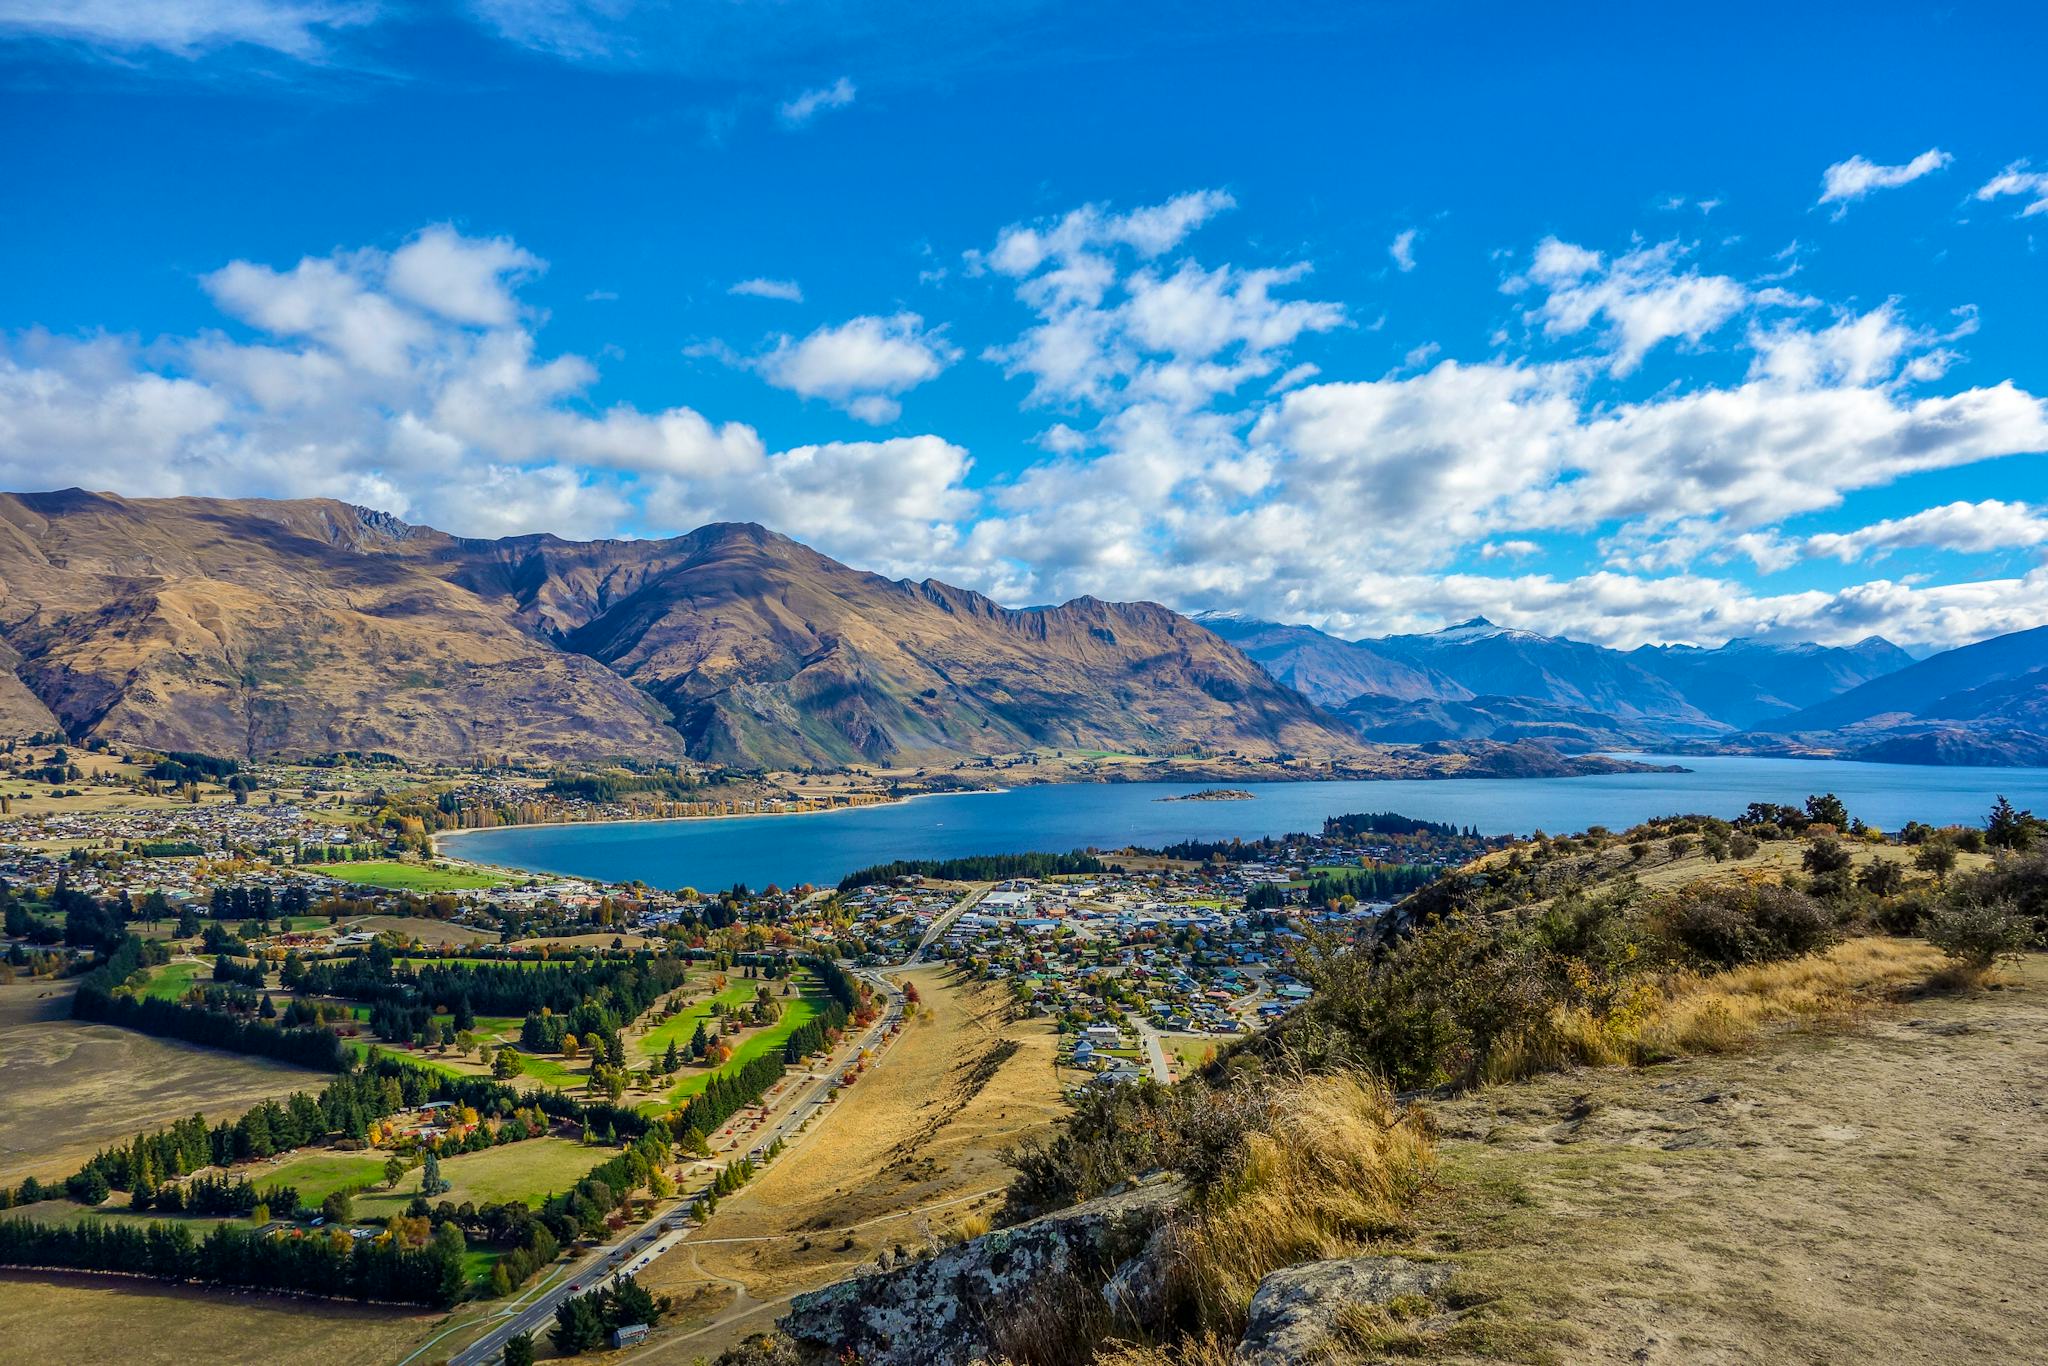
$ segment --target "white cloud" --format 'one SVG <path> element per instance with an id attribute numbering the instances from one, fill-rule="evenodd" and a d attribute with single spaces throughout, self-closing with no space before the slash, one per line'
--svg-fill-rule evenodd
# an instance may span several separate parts
<path id="1" fill-rule="evenodd" d="M 1803 548 L 1808 556 L 1834 558 L 1846 563 L 1907 548 L 1930 548 L 1965 553 L 1983 553 L 2048 545 L 2048 515 L 2027 503 L 1994 500 L 1952 502 L 1900 518 L 1888 519 L 1845 533 L 1821 533 L 1808 537 Z"/>
<path id="2" fill-rule="evenodd" d="M 1228 192 L 1204 190 L 1182 194 L 1162 203 L 1119 215 L 1096 205 L 1085 205 L 1050 224 L 1009 226 L 1000 233 L 995 248 L 985 255 L 969 254 L 970 266 L 985 265 L 1003 274 L 1020 277 L 1035 273 L 1050 260 L 1081 270 L 1081 279 L 1095 279 L 1107 265 L 1090 254 L 1099 249 L 1127 246 L 1148 259 L 1176 248 L 1186 237 L 1216 215 L 1236 206 Z"/>
<path id="3" fill-rule="evenodd" d="M 808 398 L 823 398 L 845 407 L 852 415 L 869 422 L 892 422 L 901 412 L 897 396 L 937 376 L 959 356 L 940 330 L 926 328 L 922 318 L 912 312 L 885 317 L 864 315 L 835 326 L 822 326 L 799 340 L 785 336 L 753 365 L 769 383 Z"/>
<path id="4" fill-rule="evenodd" d="M 1389 254 L 1397 268 L 1404 273 L 1415 270 L 1414 246 L 1419 236 L 1419 229 L 1409 228 L 1398 233 L 1389 246 Z"/>
<path id="5" fill-rule="evenodd" d="M 324 55 L 325 39 L 334 31 L 368 23 L 378 15 L 372 3 L 341 3 L 334 0 L 0 0 L 0 32 L 71 42 L 118 51 L 158 50 L 184 59 L 240 44 L 265 49 L 306 61 L 317 61 Z"/>
<path id="6" fill-rule="evenodd" d="M 2029 170 L 2029 163 L 2023 160 L 2014 162 L 1974 192 L 1974 199 L 1986 202 L 2005 197 L 2016 196 L 2032 200 L 2021 210 L 2022 218 L 2048 212 L 2048 172 Z"/>
<path id="7" fill-rule="evenodd" d="M 1484 543 L 1480 549 L 1481 558 L 1489 560 L 1507 558 L 1519 559 L 1540 553 L 1541 547 L 1537 542 L 1519 539 Z"/>
<path id="8" fill-rule="evenodd" d="M 1031 402 L 1082 403 L 1106 409 L 1155 403 L 1190 412 L 1250 381 L 1279 370 L 1281 356 L 1303 335 L 1331 330 L 1347 323 L 1344 308 L 1329 302 L 1277 298 L 1275 291 L 1301 282 L 1310 272 L 1307 262 L 1280 268 L 1205 267 L 1184 258 L 1168 272 L 1155 263 L 1232 200 L 1223 193 L 1205 190 L 1121 215 L 1088 205 L 1047 225 L 1005 228 L 991 252 L 970 259 L 1017 280 L 1016 294 L 1040 319 L 1015 341 L 987 352 L 1012 375 L 1032 378 Z M 1142 263 L 1126 271 L 1125 251 Z"/>
<path id="9" fill-rule="evenodd" d="M 455 322 L 496 328 L 512 323 L 518 311 L 513 289 L 522 280 L 544 268 L 544 263 L 508 238 L 474 239 L 461 237 L 450 225 L 437 225 L 421 232 L 391 256 L 385 282 L 392 294 Z"/>
<path id="10" fill-rule="evenodd" d="M 1893 301 L 1852 311 L 1703 270 L 1679 243 L 1604 251 L 1551 238 L 1537 245 L 1519 282 L 1531 353 L 1445 359 L 1418 347 L 1414 365 L 1367 378 L 1322 374 L 1301 352 L 1349 320 L 1342 304 L 1310 297 L 1308 261 L 1195 261 L 1186 243 L 1229 200 L 1205 193 L 1122 214 L 1094 207 L 1003 233 L 974 267 L 1000 274 L 1018 302 L 1017 331 L 990 354 L 1054 412 L 1028 463 L 976 486 L 968 451 L 934 434 L 776 448 L 751 426 L 672 406 L 594 405 L 592 361 L 542 350 L 520 288 L 543 264 L 516 244 L 431 227 L 394 251 L 348 250 L 284 265 L 231 261 L 202 282 L 233 325 L 160 341 L 21 333 L 0 344 L 0 482 L 19 488 L 83 483 L 135 493 L 332 494 L 470 534 L 546 529 L 576 535 L 678 530 L 719 517 L 756 519 L 868 567 L 959 582 L 1019 603 L 1091 593 L 1324 622 L 1351 633 L 1426 627 L 1476 613 L 1618 644 L 1752 634 L 1952 642 L 2048 619 L 2048 576 L 1966 585 L 1895 578 L 1776 594 L 1743 581 L 1804 560 L 1810 581 L 1894 550 L 2027 550 L 2044 544 L 2039 506 L 1998 500 L 1951 503 L 1854 530 L 1788 533 L 1788 520 L 1836 507 L 1853 491 L 2048 448 L 2048 406 L 2013 382 L 1957 385 L 1948 347 L 1975 325 L 1970 311 L 1930 328 Z M 742 357 L 715 343 L 697 348 L 869 422 L 899 418 L 901 397 L 958 360 L 945 328 L 902 313 L 851 319 Z M 1654 388 L 1614 380 L 1668 339 L 1726 353 Z"/>
<path id="11" fill-rule="evenodd" d="M 1600 253 L 1550 237 L 1539 244 L 1527 275 L 1508 282 L 1512 293 L 1534 286 L 1545 291 L 1542 301 L 1526 315 L 1552 337 L 1580 334 L 1604 318 L 1608 325 L 1603 341 L 1610 351 L 1609 370 L 1618 377 L 1633 372 L 1652 348 L 1671 338 L 1695 343 L 1737 314 L 1749 301 L 1748 289 L 1729 277 L 1678 268 L 1687 250 L 1675 242 L 1639 247 L 1608 262 Z"/>
<path id="12" fill-rule="evenodd" d="M 612 536 L 650 517 L 665 531 L 720 517 L 754 517 L 840 553 L 877 559 L 882 549 L 949 545 L 953 532 L 927 519 L 965 516 L 976 497 L 959 486 L 970 466 L 964 450 L 929 435 L 772 451 L 749 425 L 714 421 L 688 407 L 593 409 L 586 400 L 597 370 L 578 355 L 541 356 L 513 291 L 541 263 L 512 243 L 429 229 L 392 254 L 362 249 L 302 260 L 286 269 L 235 260 L 202 281 L 222 310 L 258 334 L 245 342 L 216 331 L 144 346 L 124 337 L 61 338 L 34 331 L 0 341 L 0 485 L 21 489 L 82 485 L 138 495 L 334 496 L 475 536 L 537 531 Z M 832 508 L 826 493 L 834 480 L 861 496 Z"/>
<path id="13" fill-rule="evenodd" d="M 746 296 L 797 303 L 803 302 L 803 293 L 797 281 L 756 277 L 736 282 L 728 288 L 727 293 L 734 296 Z"/>
<path id="14" fill-rule="evenodd" d="M 806 125 L 821 111 L 845 107 L 854 103 L 857 93 L 854 83 L 846 77 L 840 77 L 830 85 L 806 90 L 782 104 L 777 112 L 784 126 L 794 128 Z"/>
<path id="15" fill-rule="evenodd" d="M 1822 192 L 1817 204 L 1839 203 L 1836 216 L 1840 217 L 1848 205 L 1878 190 L 1898 188 L 1944 168 L 1953 161 L 1951 154 L 1933 147 L 1899 166 L 1878 164 L 1858 155 L 1830 165 L 1823 174 Z"/>

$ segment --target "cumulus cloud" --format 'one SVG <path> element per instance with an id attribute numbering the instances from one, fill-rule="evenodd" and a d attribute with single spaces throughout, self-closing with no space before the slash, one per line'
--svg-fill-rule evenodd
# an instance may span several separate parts
<path id="1" fill-rule="evenodd" d="M 2022 218 L 2048 212 L 2048 172 L 2030 170 L 2028 161 L 2021 160 L 2013 163 L 1974 192 L 1974 199 L 1987 202 L 2007 197 L 2019 197 L 2030 200 L 2021 210 Z"/>
<path id="2" fill-rule="evenodd" d="M 1961 627 L 1980 599 L 1912 584 L 1859 593 L 1766 594 L 1699 568 L 1749 562 L 1768 574 L 1811 556 L 1780 525 L 1905 477 L 2048 448 L 2048 410 L 2011 382 L 1933 391 L 1975 320 L 1966 310 L 1945 332 L 1909 322 L 1894 301 L 1858 313 L 1703 268 L 1685 243 L 1633 244 L 1619 253 L 1547 238 L 1509 284 L 1540 340 L 1592 341 L 1591 356 L 1433 359 L 1434 343 L 1414 351 L 1411 369 L 1368 380 L 1318 376 L 1293 355 L 1309 338 L 1345 322 L 1341 305 L 1285 297 L 1309 279 L 1304 267 L 1195 263 L 1176 243 L 1146 255 L 1117 239 L 1100 207 L 1003 233 L 981 264 L 1008 276 L 1033 321 L 989 356 L 1033 385 L 1027 400 L 1069 410 L 1046 459 L 1002 485 L 956 549 L 946 572 L 1013 599 L 1049 600 L 1086 592 L 1337 623 L 1367 631 L 1429 626 L 1476 611 L 1621 643 L 1765 633 L 1864 634 L 1885 603 L 1903 640 Z M 1575 538 L 1597 536 L 1611 567 L 1593 573 L 1494 577 L 1443 572 L 1475 546 L 1482 561 L 1569 557 Z M 1734 353 L 1713 379 L 1616 389 L 1657 346 L 1670 342 Z M 1268 370 L 1291 378 L 1245 397 L 1242 379 Z"/>
<path id="3" fill-rule="evenodd" d="M 796 128 L 806 125 L 820 112 L 850 106 L 858 95 L 854 83 L 846 77 L 840 77 L 830 85 L 806 90 L 780 105 L 778 115 L 785 127 Z"/>
<path id="4" fill-rule="evenodd" d="M 485 327 L 502 327 L 512 322 L 518 313 L 514 289 L 521 281 L 543 268 L 544 263 L 508 238 L 466 239 L 448 225 L 437 225 L 421 232 L 391 256 L 384 281 L 391 294 L 453 322 Z"/>
<path id="5" fill-rule="evenodd" d="M 1194 235 L 1231 202 L 1210 190 L 1127 211 L 1096 206 L 1003 230 L 968 262 L 1011 295 L 1013 324 L 984 355 L 1016 380 L 1036 449 L 1020 467 L 980 479 L 967 449 L 937 433 L 777 447 L 753 427 L 689 407 L 593 403 L 594 363 L 543 348 L 523 290 L 547 265 L 514 242 L 430 226 L 394 250 L 343 251 L 286 263 L 230 261 L 201 282 L 232 327 L 159 340 L 21 332 L 0 343 L 0 479 L 16 488 L 85 483 L 135 493 L 332 494 L 469 534 L 670 532 L 725 516 L 759 520 L 856 563 L 905 576 L 931 574 L 1020 603 L 1094 594 L 1316 622 L 1350 634 L 1431 627 L 1475 613 L 1614 644 L 1751 635 L 1951 643 L 2048 619 L 2048 577 L 1942 584 L 1884 562 L 1889 577 L 1856 583 L 1842 567 L 1930 549 L 1970 554 L 2048 546 L 2038 505 L 1996 500 L 1952 502 L 1850 530 L 1787 529 L 1861 491 L 2048 448 L 2048 404 L 2014 382 L 1956 383 L 1951 362 L 1976 320 L 1967 308 L 1929 326 L 1896 300 L 1847 309 L 1709 269 L 1687 244 L 1538 242 L 1508 286 L 1530 326 L 1521 352 L 1504 337 L 1476 358 L 1427 341 L 1397 370 L 1359 376 L 1312 347 L 1351 320 L 1302 259 L 1197 259 Z M 938 378 L 961 358 L 944 325 L 903 313 L 856 317 L 740 355 L 715 344 L 704 350 L 865 422 L 895 421 L 903 394 Z M 1626 377 L 1669 343 L 1718 355 L 1653 386 Z M 1799 592 L 1772 591 L 1768 576 L 1804 562 Z"/>
<path id="6" fill-rule="evenodd" d="M 906 312 L 887 317 L 861 316 L 839 325 L 822 326 L 801 339 L 782 336 L 771 350 L 751 364 L 771 384 L 809 398 L 822 398 L 840 405 L 860 420 L 877 423 L 892 421 L 900 415 L 899 395 L 939 375 L 959 354 L 938 329 L 927 329 L 921 316 Z"/>
<path id="7" fill-rule="evenodd" d="M 264 49 L 305 61 L 317 61 L 324 56 L 327 38 L 336 31 L 368 23 L 378 15 L 376 5 L 335 0 L 0 0 L 0 34 L 24 35 L 125 52 L 155 50 L 182 58 L 193 58 L 237 44 Z"/>
<path id="8" fill-rule="evenodd" d="M 727 293 L 734 296 L 746 296 L 797 303 L 803 302 L 804 295 L 797 281 L 756 277 L 736 282 L 728 288 Z"/>
<path id="9" fill-rule="evenodd" d="M 1983 553 L 2048 545 L 2048 518 L 2040 509 L 2024 503 L 1992 499 L 1975 502 L 1957 501 L 1900 518 L 1888 519 L 1845 533 L 1819 533 L 1808 538 L 1803 549 L 1808 556 L 1835 558 L 1845 563 L 1902 549 L 1927 548 L 1966 553 Z"/>
<path id="10" fill-rule="evenodd" d="M 1829 166 L 1824 173 L 1819 204 L 1838 203 L 1836 216 L 1840 217 L 1850 203 L 1860 200 L 1878 190 L 1898 188 L 1947 167 L 1953 159 L 1950 153 L 1932 147 L 1903 164 L 1891 165 L 1877 164 L 1857 154 Z"/>
<path id="11" fill-rule="evenodd" d="M 729 516 L 754 518 L 843 554 L 876 557 L 883 548 L 949 543 L 948 523 L 972 511 L 967 452 L 934 436 L 771 449 L 748 424 L 716 421 L 689 407 L 590 406 L 596 367 L 575 354 L 542 355 L 516 290 L 545 264 L 507 239 L 469 238 L 440 226 L 423 231 L 395 251 L 351 250 L 281 266 L 234 260 L 201 281 L 222 312 L 258 334 L 244 343 L 216 330 L 144 346 L 132 338 L 22 333 L 0 342 L 0 481 L 12 489 L 84 485 L 139 495 L 335 496 L 476 536 L 547 530 L 570 535 L 612 535 L 641 526 L 670 531 Z M 834 507 L 828 489 L 860 490 Z"/>
<path id="12" fill-rule="evenodd" d="M 1508 281 L 1510 292 L 1539 288 L 1544 297 L 1526 316 L 1553 337 L 1581 334 L 1603 319 L 1608 324 L 1603 338 L 1613 375 L 1627 375 L 1637 368 L 1650 350 L 1668 339 L 1696 342 L 1732 318 L 1751 300 L 1747 288 L 1732 278 L 1679 267 L 1687 250 L 1675 241 L 1637 248 L 1609 261 L 1601 253 L 1550 237 L 1538 245 L 1527 274 Z"/>

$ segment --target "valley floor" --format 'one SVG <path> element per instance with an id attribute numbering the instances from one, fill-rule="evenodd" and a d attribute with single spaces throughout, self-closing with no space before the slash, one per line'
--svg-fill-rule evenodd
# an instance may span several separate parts
<path id="1" fill-rule="evenodd" d="M 927 1248 L 963 1226 L 983 1229 L 1010 1175 L 997 1152 L 1027 1134 L 1044 1132 L 1065 1109 L 1053 1060 L 1056 1038 L 1050 1021 L 1013 1019 L 1007 992 L 961 980 L 949 969 L 929 966 L 897 977 L 918 987 L 924 1012 L 816 1126 L 754 1181 L 721 1204 L 706 1226 L 638 1278 L 648 1289 L 676 1297 L 679 1308 L 648 1347 L 616 1357 L 656 1365 L 708 1359 L 744 1336 L 770 1328 L 792 1295 L 839 1280 L 881 1255 Z"/>
<path id="2" fill-rule="evenodd" d="M 1685 1363 L 2039 1362 L 2048 1359 L 2048 1323 L 2038 1310 L 2048 1292 L 2048 1172 L 2048 959 L 2037 955 L 1991 991 L 1924 996 L 1835 1029 L 1786 1034 L 1761 1051 L 1630 1070 L 1579 1071 L 1474 1094 L 1438 1108 L 1450 1213 L 1430 1237 L 1462 1265 L 1452 1296 L 1490 1304 L 1471 1320 L 1485 1332 L 1429 1337 L 1429 1359 L 1521 1358 L 1570 1362 Z"/>

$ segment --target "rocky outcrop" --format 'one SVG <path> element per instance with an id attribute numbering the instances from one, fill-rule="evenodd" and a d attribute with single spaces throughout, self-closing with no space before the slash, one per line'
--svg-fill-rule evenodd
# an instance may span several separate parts
<path id="1" fill-rule="evenodd" d="M 1136 1278 L 1135 1265 L 1181 1191 L 1172 1182 L 1156 1182 L 984 1235 L 907 1266 L 865 1275 L 796 1298 L 778 1327 L 806 1351 L 821 1358 L 853 1352 L 868 1366 L 945 1366 L 997 1355 L 1002 1322 L 1053 1284 L 1102 1287 L 1114 1277 Z"/>
<path id="2" fill-rule="evenodd" d="M 1425 1300 L 1441 1289 L 1453 1271 L 1447 1264 L 1418 1262 L 1394 1255 L 1304 1263 L 1272 1272 L 1262 1280 L 1251 1302 L 1247 1328 L 1234 1356 L 1239 1366 L 1289 1366 L 1308 1361 L 1343 1360 L 1341 1314 L 1349 1307 L 1384 1307 L 1410 1296 Z"/>

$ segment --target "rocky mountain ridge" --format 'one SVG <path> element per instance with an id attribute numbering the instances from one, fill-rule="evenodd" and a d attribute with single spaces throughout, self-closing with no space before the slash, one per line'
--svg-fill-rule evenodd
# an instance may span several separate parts
<path id="1" fill-rule="evenodd" d="M 1356 737 L 1203 628 L 1156 604 L 1077 601 L 1021 611 L 937 581 L 895 581 L 848 567 L 758 525 L 717 524 L 668 540 L 575 542 L 544 535 L 472 541 L 333 500 L 134 499 L 69 490 L 0 497 L 0 722 L 162 748 L 248 756 L 384 751 L 420 758 L 686 758 L 754 767 L 927 762 L 1048 745 L 1119 750 L 1362 753 Z"/>
<path id="2" fill-rule="evenodd" d="M 1196 614 L 1274 675 L 1352 722 L 1365 740 L 1385 744 L 1545 742 L 1571 753 L 1622 747 L 1660 747 L 1685 752 L 1829 754 L 1881 762 L 2008 765 L 2048 763 L 2048 628 L 2018 632 L 1916 660 L 1908 652 L 1876 635 L 1844 647 L 1738 639 L 1715 648 L 1646 645 L 1626 652 L 1502 626 L 1479 617 L 1433 633 L 1349 641 L 1308 627 L 1263 622 L 1229 614 Z"/>

